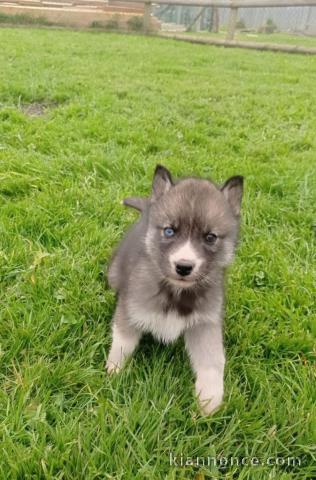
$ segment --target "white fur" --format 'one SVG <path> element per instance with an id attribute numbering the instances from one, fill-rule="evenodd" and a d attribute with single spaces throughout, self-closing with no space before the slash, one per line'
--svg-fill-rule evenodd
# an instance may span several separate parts
<path id="1" fill-rule="evenodd" d="M 159 340 L 165 343 L 172 342 L 178 338 L 183 332 L 185 328 L 184 320 L 175 312 L 170 312 L 167 314 L 163 314 L 147 311 L 146 309 L 136 308 L 138 309 L 133 308 L 129 316 L 130 321 L 138 328 L 145 332 L 150 333 Z"/>
<path id="2" fill-rule="evenodd" d="M 188 241 L 175 251 L 170 254 L 169 259 L 170 262 L 172 267 L 181 260 L 191 262 L 195 265 L 194 269 L 198 270 L 200 267 L 203 261 L 198 255 L 189 239 Z"/>
<path id="3" fill-rule="evenodd" d="M 201 407 L 205 414 L 209 414 L 219 407 L 222 401 L 224 392 L 224 387 L 223 376 L 222 372 L 216 369 L 209 368 L 211 369 L 199 371 L 197 374 L 197 377 L 195 385 L 196 393 L 199 399 Z"/>
<path id="4" fill-rule="evenodd" d="M 224 374 L 225 356 L 224 352 L 221 325 L 215 322 L 212 324 L 198 325 L 188 330 L 185 334 L 185 340 L 186 348 L 189 354 L 192 366 L 196 376 L 196 380 L 195 389 L 202 409 L 205 414 L 210 414 L 221 404 L 224 391 Z"/>
<path id="5" fill-rule="evenodd" d="M 126 357 L 132 353 L 136 347 L 140 339 L 140 335 L 137 331 L 133 334 L 127 335 L 122 334 L 114 321 L 112 332 L 112 343 L 110 352 L 107 361 L 107 365 L 106 365 L 108 373 L 117 372 L 121 368 Z"/>
<path id="6" fill-rule="evenodd" d="M 189 288 L 195 285 L 195 281 L 181 280 L 170 278 L 168 278 L 168 282 L 170 283 L 179 290 L 179 292 L 183 290 L 184 286 L 186 288 Z"/>
<path id="7" fill-rule="evenodd" d="M 165 343 L 173 342 L 174 341 L 189 328 L 199 324 L 216 322 L 218 319 L 218 312 L 210 313 L 204 317 L 200 314 L 195 312 L 184 317 L 179 315 L 176 311 L 171 311 L 165 314 L 146 310 L 146 307 L 129 303 L 128 313 L 129 321 L 138 329 L 151 334 L 157 339 Z"/>

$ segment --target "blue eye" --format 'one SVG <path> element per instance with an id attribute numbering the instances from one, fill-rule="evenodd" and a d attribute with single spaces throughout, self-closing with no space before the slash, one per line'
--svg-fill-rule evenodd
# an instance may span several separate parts
<path id="1" fill-rule="evenodd" d="M 173 236 L 174 236 L 175 232 L 173 228 L 169 227 L 167 227 L 163 229 L 165 237 L 170 238 Z"/>

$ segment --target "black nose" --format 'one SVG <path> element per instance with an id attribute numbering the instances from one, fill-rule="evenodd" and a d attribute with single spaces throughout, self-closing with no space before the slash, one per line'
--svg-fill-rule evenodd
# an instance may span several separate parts
<path id="1" fill-rule="evenodd" d="M 177 263 L 175 268 L 177 273 L 181 276 L 185 276 L 189 275 L 192 271 L 193 270 L 193 266 L 191 263 L 187 262 L 180 262 L 182 263 Z"/>

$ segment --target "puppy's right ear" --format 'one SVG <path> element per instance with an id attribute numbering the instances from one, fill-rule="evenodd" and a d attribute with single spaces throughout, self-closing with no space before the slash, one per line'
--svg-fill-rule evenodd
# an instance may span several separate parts
<path id="1" fill-rule="evenodd" d="M 153 179 L 152 188 L 152 198 L 156 200 L 169 191 L 170 188 L 174 185 L 170 172 L 164 167 L 160 165 L 157 165 L 155 171 Z"/>
<path id="2" fill-rule="evenodd" d="M 148 201 L 146 198 L 136 197 L 128 197 L 123 200 L 123 204 L 126 206 L 131 207 L 141 212 L 143 212 L 145 209 Z"/>

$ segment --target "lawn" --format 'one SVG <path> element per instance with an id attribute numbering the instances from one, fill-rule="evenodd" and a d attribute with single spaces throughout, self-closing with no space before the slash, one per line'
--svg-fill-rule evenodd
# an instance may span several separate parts
<path id="1" fill-rule="evenodd" d="M 216 479 L 283 480 L 315 478 L 315 377 L 313 367 L 315 345 L 316 119 L 316 57 L 193 45 L 164 39 L 101 33 L 12 28 L 0 30 L 0 196 L 1 202 L 0 243 L 1 316 L 0 323 L 0 415 L 0 479 L 124 479 L 149 480 Z M 109 378 L 103 369 L 110 343 L 110 323 L 115 304 L 115 294 L 106 287 L 103 271 L 113 248 L 137 214 L 121 206 L 123 196 L 148 193 L 155 164 L 164 164 L 177 176 L 193 174 L 212 178 L 219 182 L 234 174 L 244 174 L 246 181 L 241 239 L 238 255 L 227 279 L 225 342 L 227 355 L 225 404 L 212 418 L 201 417 L 194 394 L 193 377 L 182 341 L 165 347 L 146 337 L 122 374 Z M 185 463 L 200 462 L 199 466 L 179 466 L 181 453 Z M 253 456 L 258 458 L 258 466 L 246 465 Z M 210 457 L 218 457 L 217 466 Z"/>
<path id="2" fill-rule="evenodd" d="M 303 46 L 308 47 L 316 47 L 316 36 L 307 36 L 290 34 L 282 33 L 266 34 L 253 32 L 254 33 L 246 33 L 238 31 L 237 30 L 233 40 L 240 41 L 244 41 L 264 43 L 269 44 L 269 43 L 278 44 L 282 45 L 282 44 Z M 212 38 L 220 40 L 226 40 L 227 32 L 223 30 L 216 34 L 211 32 L 202 31 L 204 32 L 186 32 L 186 34 L 194 36 L 202 36 L 208 38 Z"/>

